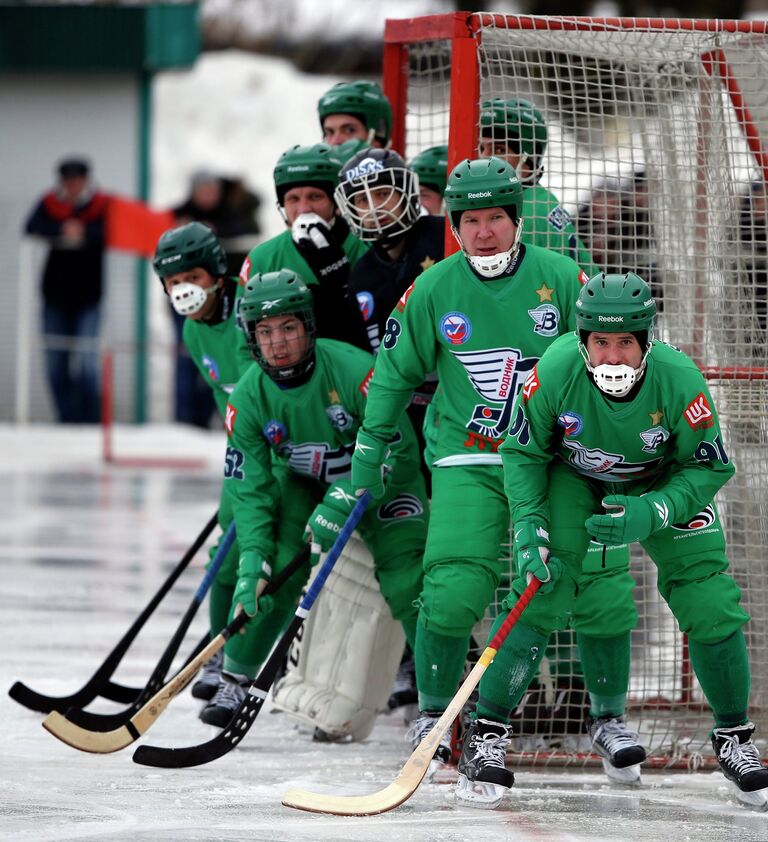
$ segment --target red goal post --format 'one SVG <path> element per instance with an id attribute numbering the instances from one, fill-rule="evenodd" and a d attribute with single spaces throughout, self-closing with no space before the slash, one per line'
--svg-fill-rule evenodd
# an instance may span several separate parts
<path id="1" fill-rule="evenodd" d="M 596 263 L 608 271 L 636 271 L 649 281 L 660 304 L 658 335 L 689 353 L 705 373 L 719 410 L 727 451 L 737 465 L 737 475 L 718 496 L 719 511 L 728 536 L 730 565 L 753 621 L 745 627 L 753 672 L 751 710 L 762 738 L 768 737 L 768 501 L 768 343 L 766 339 L 766 296 L 768 224 L 768 24 L 764 21 L 510 16 L 462 12 L 387 22 L 384 39 L 384 86 L 394 111 L 393 146 L 409 159 L 426 147 L 447 143 L 449 167 L 477 153 L 481 103 L 492 98 L 529 100 L 542 112 L 549 131 L 542 184 L 559 198 Z M 655 568 L 639 553 L 632 563 L 640 621 L 633 635 L 631 723 L 639 729 L 655 765 L 695 766 L 713 763 L 707 737 L 711 721 L 688 660 L 686 643 L 655 587 Z M 567 740 L 546 745 L 517 745 L 517 760 L 581 762 L 585 756 L 568 749 Z"/>

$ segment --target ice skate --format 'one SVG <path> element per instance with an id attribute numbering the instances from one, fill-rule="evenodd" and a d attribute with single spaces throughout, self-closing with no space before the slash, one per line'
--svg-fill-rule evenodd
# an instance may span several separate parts
<path id="1" fill-rule="evenodd" d="M 760 811 L 768 811 L 768 769 L 763 766 L 758 750 L 752 740 L 755 725 L 750 722 L 742 726 L 730 728 L 715 728 L 712 733 L 712 743 L 722 772 L 735 786 L 737 799 L 745 806 Z"/>
<path id="2" fill-rule="evenodd" d="M 466 733 L 458 766 L 459 774 L 455 792 L 456 801 L 461 805 L 484 809 L 493 809 L 499 805 L 505 793 L 514 783 L 514 774 L 505 767 L 506 750 L 511 738 L 511 727 L 505 724 L 481 719 L 476 719 Z"/>
<path id="3" fill-rule="evenodd" d="M 640 765 L 646 758 L 646 751 L 639 742 L 638 734 L 628 729 L 622 717 L 605 716 L 596 718 L 591 717 L 587 718 L 587 728 L 592 741 L 592 749 L 601 756 L 604 770 L 610 780 L 623 784 L 637 784 L 641 783 Z"/>
<path id="4" fill-rule="evenodd" d="M 216 693 L 220 683 L 223 664 L 223 652 L 220 650 L 204 665 L 200 676 L 192 686 L 191 693 L 193 697 L 201 700 L 210 701 Z"/>
<path id="5" fill-rule="evenodd" d="M 434 712 L 424 711 L 419 713 L 418 717 L 414 720 L 406 734 L 406 739 L 410 741 L 414 750 L 431 731 L 443 712 Z M 451 738 L 450 728 L 441 738 L 424 779 L 427 782 L 431 780 L 435 773 L 449 763 L 452 757 Z"/>
<path id="6" fill-rule="evenodd" d="M 244 675 L 235 675 L 222 671 L 218 689 L 213 697 L 200 713 L 200 718 L 204 723 L 223 728 L 228 724 L 233 715 L 245 698 L 247 686 L 251 683 L 251 679 Z"/>
<path id="7" fill-rule="evenodd" d="M 400 707 L 417 703 L 418 699 L 415 676 L 415 665 L 412 652 L 408 648 L 402 658 L 387 704 L 389 711 Z"/>

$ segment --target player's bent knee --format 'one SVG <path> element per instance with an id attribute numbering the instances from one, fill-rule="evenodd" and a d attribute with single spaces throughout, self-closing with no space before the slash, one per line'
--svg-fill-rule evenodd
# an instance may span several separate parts
<path id="1" fill-rule="evenodd" d="M 425 573 L 421 599 L 420 621 L 425 627 L 437 632 L 451 636 L 462 636 L 469 633 L 475 624 L 483 618 L 497 586 L 498 579 L 489 562 L 464 559 L 450 559 L 437 564 L 432 564 Z"/>
<path id="2" fill-rule="evenodd" d="M 704 579 L 672 587 L 668 602 L 682 632 L 686 633 L 691 639 L 704 644 L 717 643 L 729 637 L 747 622 L 749 616 L 740 605 L 740 588 L 728 574 L 718 573 Z"/>

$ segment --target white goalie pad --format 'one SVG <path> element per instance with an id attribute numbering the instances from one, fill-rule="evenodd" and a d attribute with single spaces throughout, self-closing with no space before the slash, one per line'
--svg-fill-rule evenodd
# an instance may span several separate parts
<path id="1" fill-rule="evenodd" d="M 287 673 L 275 685 L 273 706 L 338 738 L 350 736 L 355 740 L 362 740 L 370 734 L 378 713 L 384 710 L 397 672 L 405 641 L 401 624 L 394 620 L 374 577 L 373 558 L 355 532 L 336 563 L 289 653 Z"/>

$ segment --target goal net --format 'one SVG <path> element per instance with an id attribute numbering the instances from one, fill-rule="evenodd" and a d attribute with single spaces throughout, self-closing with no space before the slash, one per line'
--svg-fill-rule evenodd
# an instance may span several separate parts
<path id="1" fill-rule="evenodd" d="M 763 706 L 768 690 L 768 568 L 768 496 L 766 294 L 766 260 L 768 145 L 768 42 L 765 22 L 537 17 L 460 13 L 386 23 L 384 80 L 395 114 L 394 146 L 410 158 L 428 146 L 449 144 L 449 168 L 464 157 L 477 157 L 481 103 L 494 98 L 530 100 L 545 118 L 548 136 L 542 184 L 559 198 L 596 264 L 608 272 L 636 271 L 649 282 L 660 305 L 657 336 L 685 350 L 705 373 L 720 414 L 727 449 L 738 473 L 716 498 L 727 536 L 731 568 L 753 621 L 745 627 L 752 667 L 751 714 L 763 739 L 768 735 L 768 713 Z M 712 719 L 690 666 L 686 641 L 656 589 L 655 566 L 642 552 L 633 550 L 631 568 L 640 620 L 633 634 L 629 721 L 639 731 L 653 765 L 697 767 L 713 763 L 708 737 Z M 554 735 L 548 740 L 516 742 L 517 761 L 578 763 L 594 761 Z M 545 667 L 542 681 L 550 705 L 558 688 Z M 706 511 L 696 527 L 708 527 Z"/>

